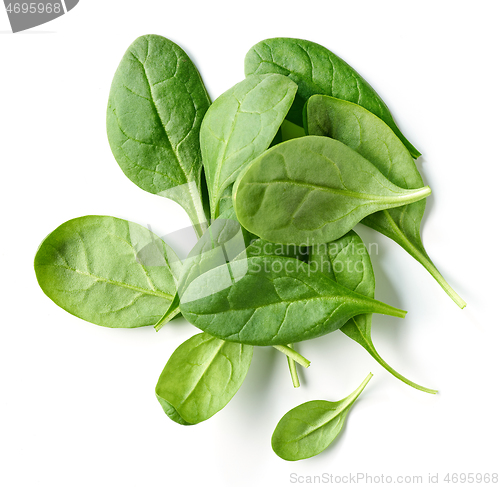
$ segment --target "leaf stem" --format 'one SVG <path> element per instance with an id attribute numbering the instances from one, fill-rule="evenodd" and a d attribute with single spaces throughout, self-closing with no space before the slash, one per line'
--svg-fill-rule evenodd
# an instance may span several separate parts
<path id="1" fill-rule="evenodd" d="M 288 357 L 299 364 L 300 365 L 306 368 L 310 367 L 310 361 L 305 358 L 292 348 L 290 346 L 280 345 L 274 345 L 274 348 L 283 353 Z"/>
<path id="2" fill-rule="evenodd" d="M 349 395 L 346 399 L 349 399 L 351 404 L 354 402 L 364 389 L 373 376 L 373 375 L 374 374 L 370 373 L 368 375 L 361 384 L 353 393 Z"/>
<path id="3" fill-rule="evenodd" d="M 368 225 L 383 234 L 395 241 L 424 267 L 438 283 L 442 288 L 458 306 L 462 309 L 466 306 L 466 303 L 448 283 L 436 267 L 425 251 L 425 249 L 420 250 L 414 245 L 395 223 L 392 218 L 386 210 L 384 210 L 387 220 L 391 227 L 393 233 L 385 231 L 383 227 Z"/>
<path id="4" fill-rule="evenodd" d="M 382 314 L 392 316 L 400 318 L 405 318 L 407 311 L 399 309 L 377 300 L 374 300 L 376 304 L 376 308 L 374 310 L 375 313 Z"/>
<path id="5" fill-rule="evenodd" d="M 296 388 L 300 387 L 300 383 L 296 366 L 296 362 L 291 358 L 287 355 L 287 360 L 289 368 L 292 381 L 294 388 Z M 288 347 L 293 350 L 293 344 L 289 344 Z"/>
<path id="6" fill-rule="evenodd" d="M 370 338 L 365 341 L 368 343 L 362 345 L 368 352 L 382 367 L 396 378 L 408 385 L 418 390 L 431 394 L 436 394 L 439 392 L 433 389 L 427 388 L 416 383 L 408 379 L 394 369 L 383 359 L 375 348 L 373 343 Z"/>
<path id="7" fill-rule="evenodd" d="M 404 203 L 397 206 L 401 206 L 415 202 L 427 197 L 431 194 L 431 189 L 428 185 L 424 187 L 413 190 L 407 190 L 407 194 L 401 197 L 399 201 Z"/>
<path id="8" fill-rule="evenodd" d="M 423 266 L 431 275 L 448 295 L 461 309 L 465 308 L 466 303 L 458 294 L 448 283 L 444 278 L 430 259 L 431 258 L 426 258 L 419 252 L 415 249 L 416 251 L 414 256 Z"/>

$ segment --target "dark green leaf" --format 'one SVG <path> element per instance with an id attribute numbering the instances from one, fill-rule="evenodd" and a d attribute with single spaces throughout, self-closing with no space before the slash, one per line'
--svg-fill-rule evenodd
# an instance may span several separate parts
<path id="1" fill-rule="evenodd" d="M 253 246 L 246 246 L 243 232 L 236 221 L 222 221 L 216 220 L 198 243 L 185 263 L 179 285 L 180 307 L 183 316 L 200 329 L 221 339 L 256 345 L 285 345 L 323 335 L 339 328 L 355 315 L 370 312 L 378 312 L 403 317 L 405 312 L 348 290 L 323 274 L 314 271 L 305 263 L 293 258 L 262 253 L 254 257 L 248 256 Z"/>
<path id="2" fill-rule="evenodd" d="M 175 200 L 187 211 L 199 236 L 206 227 L 206 220 L 201 199 L 201 176 L 202 166 L 199 135 L 202 120 L 210 104 L 210 100 L 197 69 L 183 50 L 172 41 L 156 35 L 147 35 L 139 38 L 129 47 L 118 68 L 111 87 L 107 115 L 108 139 L 115 158 L 126 175 L 143 190 Z"/>
<path id="3" fill-rule="evenodd" d="M 353 230 L 332 243 L 312 247 L 309 252 L 310 266 L 317 270 L 326 274 L 334 279 L 340 284 L 351 290 L 373 298 L 375 293 L 375 278 L 369 254 L 361 239 Z M 421 391 L 435 394 L 437 391 L 423 387 L 407 379 L 397 372 L 384 361 L 375 348 L 371 336 L 372 314 L 362 314 L 352 318 L 341 328 L 342 332 L 365 348 L 376 361 L 390 373 L 405 383 Z"/>
<path id="4" fill-rule="evenodd" d="M 421 155 L 403 135 L 398 128 L 388 108 L 372 87 L 352 68 L 344 61 L 324 47 L 309 41 L 290 38 L 275 38 L 262 41 L 251 48 L 245 59 L 245 75 L 276 73 L 287 76 L 295 82 L 298 86 L 297 96 L 287 118 L 298 125 L 302 125 L 302 112 L 304 104 L 311 95 L 320 94 L 333 96 L 362 106 L 386 122 L 401 140 L 415 158 Z"/>
<path id="5" fill-rule="evenodd" d="M 424 183 L 410 154 L 388 125 L 370 112 L 357 105 L 331 97 L 318 95 L 310 98 L 305 111 L 308 132 L 313 135 L 331 137 L 347 145 L 375 165 L 382 174 L 393 183 L 405 189 L 415 189 L 423 187 Z M 395 241 L 427 269 L 430 273 L 457 304 L 462 308 L 466 304 L 444 279 L 430 259 L 423 246 L 420 235 L 420 225 L 425 209 L 425 199 L 411 204 L 374 213 L 363 219 L 362 223 L 382 233 Z"/>

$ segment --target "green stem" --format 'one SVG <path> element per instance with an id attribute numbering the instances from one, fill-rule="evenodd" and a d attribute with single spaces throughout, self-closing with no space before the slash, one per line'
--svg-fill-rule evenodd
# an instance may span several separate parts
<path id="1" fill-rule="evenodd" d="M 296 366 L 296 362 L 294 360 L 287 356 L 287 360 L 289 368 L 292 381 L 294 388 L 296 388 L 300 387 L 300 383 L 298 375 Z M 289 348 L 293 350 L 293 344 L 288 344 Z"/>
<path id="2" fill-rule="evenodd" d="M 424 267 L 458 306 L 462 309 L 466 306 L 466 303 L 447 282 L 438 270 L 430 258 L 426 253 L 425 250 L 423 252 L 416 247 L 406 236 L 396 224 L 388 212 L 384 210 L 386 218 L 394 234 L 390 235 L 381 228 L 374 228 L 392 239 L 404 249 Z"/>
<path id="3" fill-rule="evenodd" d="M 415 259 L 423 265 L 423 266 L 439 284 L 442 288 L 448 295 L 461 309 L 465 308 L 466 303 L 448 283 L 441 274 L 429 258 L 425 258 L 422 254 L 415 249 L 415 253 L 413 255 L 409 252 Z"/>
<path id="4" fill-rule="evenodd" d="M 418 390 L 431 394 L 437 394 L 439 391 L 435 390 L 421 386 L 406 378 L 399 373 L 395 370 L 389 365 L 376 353 L 377 356 L 371 353 L 371 354 L 377 361 L 383 367 L 390 373 L 395 377 L 402 381 L 404 383 Z"/>
<path id="5" fill-rule="evenodd" d="M 413 190 L 408 190 L 407 194 L 399 198 L 398 205 L 396 206 L 401 206 L 415 202 L 427 197 L 431 194 L 431 189 L 429 186 L 425 186 L 425 187 Z"/>
<path id="6" fill-rule="evenodd" d="M 350 404 L 354 403 L 354 402 L 364 389 L 370 380 L 373 376 L 373 374 L 369 373 L 362 383 L 353 393 L 349 395 L 345 400 L 350 399 Z"/>
<path id="7" fill-rule="evenodd" d="M 396 317 L 403 318 L 407 315 L 407 311 L 399 309 L 377 300 L 373 300 L 375 305 L 372 312 Z"/>
<path id="8" fill-rule="evenodd" d="M 418 390 L 431 394 L 437 394 L 439 391 L 432 389 L 421 386 L 408 379 L 399 373 L 394 369 L 386 362 L 382 358 L 377 351 L 374 346 L 371 340 L 366 340 L 368 345 L 361 344 L 376 361 L 385 369 L 395 377 L 400 380 L 404 383 Z"/>
<path id="9" fill-rule="evenodd" d="M 292 348 L 288 346 L 282 345 L 274 345 L 274 348 L 283 353 L 288 357 L 299 364 L 300 365 L 306 368 L 310 367 L 310 361 L 305 358 Z"/>

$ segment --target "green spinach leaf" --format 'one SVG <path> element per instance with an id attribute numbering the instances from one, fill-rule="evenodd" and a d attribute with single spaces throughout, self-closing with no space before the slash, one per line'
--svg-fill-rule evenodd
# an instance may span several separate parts
<path id="1" fill-rule="evenodd" d="M 347 289 L 325 275 L 311 270 L 308 264 L 294 258 L 269 255 L 245 258 L 241 256 L 229 262 L 224 262 L 227 249 L 215 248 L 207 252 L 199 259 L 185 266 L 179 289 L 181 312 L 186 319 L 205 332 L 225 340 L 261 346 L 284 345 L 318 337 L 338 329 L 354 316 L 365 313 L 376 312 L 404 318 L 405 312 Z"/>
<path id="2" fill-rule="evenodd" d="M 350 409 L 373 375 L 370 373 L 359 387 L 351 394 L 341 401 L 335 402 L 320 400 L 306 402 L 294 408 L 285 414 L 279 422 L 272 436 L 272 447 L 276 454 L 284 460 L 295 461 L 312 457 L 324 451 L 335 439 L 341 431 Z"/>
<path id="3" fill-rule="evenodd" d="M 219 203 L 224 191 L 236 178 L 239 171 L 247 164 L 269 147 L 293 101 L 297 88 L 296 84 L 286 77 L 274 74 L 251 76 L 236 85 L 216 99 L 207 112 L 201 126 L 200 139 L 204 166 L 210 198 L 211 215 L 214 220 L 219 214 Z"/>
<path id="4" fill-rule="evenodd" d="M 156 395 L 166 414 L 173 420 L 184 425 L 191 425 L 207 420 L 227 405 L 243 383 L 251 363 L 253 352 L 253 346 L 227 342 L 213 337 L 205 333 L 201 333 L 192 337 L 178 347 L 171 356 L 159 378 L 156 388 Z"/>
<path id="5" fill-rule="evenodd" d="M 310 266 L 319 271 L 325 273 L 334 279 L 340 284 L 351 290 L 373 298 L 375 294 L 375 278 L 369 254 L 362 240 L 353 230 L 332 243 L 312 247 L 309 252 Z M 409 380 L 396 371 L 385 362 L 376 350 L 371 337 L 372 314 L 361 314 L 350 319 L 341 329 L 344 334 L 361 345 L 380 365 L 397 378 L 408 385 L 422 391 L 436 394 L 436 390 L 426 388 Z"/>
<path id="6" fill-rule="evenodd" d="M 397 126 L 387 106 L 371 86 L 351 67 L 344 61 L 324 47 L 315 43 L 305 40 L 289 38 L 274 38 L 261 41 L 250 49 L 245 58 L 245 75 L 269 73 L 277 73 L 290 77 L 298 86 L 298 92 L 288 118 L 297 125 L 302 125 L 302 112 L 304 104 L 308 98 L 315 94 L 320 94 L 332 96 L 358 104 L 373 113 L 386 122 L 406 146 L 413 157 L 417 158 L 420 154 L 403 135 Z"/>
<path id="7" fill-rule="evenodd" d="M 139 38 L 129 47 L 120 64 L 112 82 L 107 113 L 107 129 L 109 142 L 114 156 L 127 177 L 142 189 L 174 200 L 186 210 L 199 237 L 207 227 L 206 218 L 201 197 L 202 192 L 201 183 L 202 164 L 199 135 L 202 120 L 210 104 L 210 100 L 197 69 L 183 50 L 172 41 L 156 35 L 147 35 Z"/>
<path id="8" fill-rule="evenodd" d="M 137 224 L 108 216 L 86 216 L 71 220 L 63 224 L 46 237 L 38 249 L 35 259 L 35 269 L 38 282 L 45 294 L 59 306 L 75 316 L 98 325 L 115 328 L 130 328 L 154 325 L 169 307 L 175 294 L 178 275 L 178 260 L 173 251 L 159 238 L 147 229 Z M 171 319 L 179 312 L 178 308 L 171 313 Z"/>
<path id="9" fill-rule="evenodd" d="M 239 222 L 249 231 L 266 240 L 278 243 L 292 243 L 300 245 L 311 245 L 333 241 L 346 233 L 364 217 L 379 210 L 400 206 L 420 200 L 430 194 L 430 187 L 411 190 L 400 188 L 389 181 L 375 166 L 352 149 L 340 142 L 327 137 L 305 136 L 285 142 L 266 151 L 243 170 L 234 185 L 233 192 L 234 208 Z"/>
<path id="10" fill-rule="evenodd" d="M 410 154 L 388 125 L 370 112 L 359 106 L 348 102 L 327 96 L 316 95 L 311 97 L 307 103 L 305 113 L 306 127 L 310 135 L 327 136 L 340 141 L 350 147 L 372 163 L 391 182 L 405 189 L 415 189 L 423 187 L 424 183 Z M 413 257 L 424 266 L 448 294 L 462 309 L 466 304 L 445 280 L 431 260 L 425 250 L 420 237 L 420 227 L 425 209 L 425 199 L 411 204 L 374 213 L 363 219 L 362 223 L 382 233 L 395 241 Z"/>

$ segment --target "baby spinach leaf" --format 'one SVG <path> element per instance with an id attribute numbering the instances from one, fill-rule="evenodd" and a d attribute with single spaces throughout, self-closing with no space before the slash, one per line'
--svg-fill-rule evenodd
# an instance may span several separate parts
<path id="1" fill-rule="evenodd" d="M 268 346 L 283 345 L 313 338 L 335 331 L 345 324 L 349 319 L 358 314 L 376 312 L 404 318 L 405 312 L 346 289 L 325 275 L 311 270 L 308 264 L 294 258 L 269 255 L 246 258 L 240 256 L 225 263 L 224 254 L 229 253 L 234 242 L 230 240 L 227 248 L 213 248 L 184 266 L 179 288 L 181 312 L 186 319 L 202 330 L 221 339 L 254 345 Z"/>
<path id="2" fill-rule="evenodd" d="M 201 126 L 200 139 L 204 166 L 210 198 L 211 215 L 213 220 L 220 214 L 218 208 L 219 201 L 224 191 L 237 178 L 238 171 L 269 147 L 293 101 L 297 88 L 296 84 L 286 77 L 276 74 L 250 76 L 217 98 L 208 110 Z"/>
<path id="3" fill-rule="evenodd" d="M 159 378 L 156 388 L 156 395 L 166 414 L 173 420 L 184 425 L 196 424 L 208 419 L 225 407 L 241 386 L 250 366 L 253 353 L 253 346 L 227 342 L 213 337 L 205 333 L 201 333 L 192 337 L 178 347 L 171 356 Z"/>
<path id="4" fill-rule="evenodd" d="M 312 457 L 324 451 L 335 439 L 342 429 L 350 409 L 373 375 L 370 373 L 359 387 L 351 394 L 342 400 L 337 402 L 318 400 L 306 402 L 292 409 L 281 418 L 272 436 L 272 447 L 276 454 L 284 460 L 295 461 Z"/>
<path id="5" fill-rule="evenodd" d="M 197 69 L 183 50 L 170 40 L 156 35 L 147 35 L 138 38 L 125 53 L 112 82 L 107 113 L 107 127 L 109 143 L 116 160 L 128 178 L 142 189 L 174 200 L 185 209 L 193 223 L 198 235 L 202 234 L 207 225 L 201 197 L 201 179 L 202 165 L 199 135 L 202 120 L 210 104 L 210 100 Z"/>
<path id="6" fill-rule="evenodd" d="M 409 150 L 412 156 L 416 158 L 421 155 L 403 135 L 397 126 L 387 106 L 371 86 L 351 67 L 344 61 L 324 47 L 315 43 L 305 40 L 289 38 L 274 38 L 261 41 L 250 49 L 245 58 L 245 75 L 269 73 L 277 73 L 287 76 L 295 82 L 298 86 L 297 96 L 287 118 L 296 124 L 302 126 L 302 112 L 304 104 L 308 98 L 315 94 L 321 94 L 331 96 L 355 103 L 365 108 L 386 122 Z"/>
<path id="7" fill-rule="evenodd" d="M 75 316 L 98 325 L 115 328 L 131 328 L 155 324 L 170 306 L 176 291 L 178 260 L 173 251 L 159 238 L 147 229 L 137 224 L 108 216 L 86 216 L 71 220 L 63 224 L 46 237 L 38 249 L 35 259 L 35 269 L 38 282 L 45 294 L 59 306 Z M 178 309 L 172 312 L 171 318 L 178 313 Z"/>
<path id="8" fill-rule="evenodd" d="M 305 136 L 287 141 L 266 151 L 243 170 L 234 185 L 233 192 L 234 208 L 239 222 L 249 231 L 271 242 L 311 245 L 333 241 L 346 233 L 364 217 L 379 210 L 400 206 L 420 200 L 430 194 L 430 187 L 410 190 L 401 188 L 390 182 L 375 166 L 352 149 L 338 141 L 327 137 Z"/>
<path id="9" fill-rule="evenodd" d="M 306 127 L 310 135 L 327 136 L 340 141 L 350 147 L 372 163 L 389 181 L 405 189 L 415 189 L 423 187 L 424 183 L 410 154 L 388 125 L 370 112 L 360 106 L 328 96 L 314 95 L 307 102 L 305 113 Z M 420 237 L 420 227 L 425 209 L 425 199 L 411 204 L 374 213 L 363 219 L 362 223 L 382 233 L 392 239 L 423 265 L 455 302 L 462 308 L 467 305 L 445 280 L 431 260 L 425 250 Z"/>
<path id="10" fill-rule="evenodd" d="M 310 266 L 334 279 L 340 284 L 351 290 L 373 298 L 375 293 L 375 278 L 369 254 L 361 239 L 353 230 L 336 241 L 327 244 L 323 244 L 311 248 L 309 254 Z M 361 314 L 350 319 L 341 329 L 344 334 L 361 345 L 380 365 L 397 378 L 408 385 L 422 391 L 434 394 L 438 391 L 423 387 L 407 379 L 396 371 L 385 362 L 376 350 L 371 337 L 372 314 Z"/>

